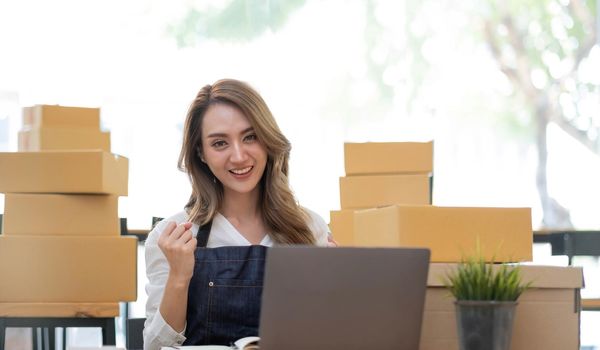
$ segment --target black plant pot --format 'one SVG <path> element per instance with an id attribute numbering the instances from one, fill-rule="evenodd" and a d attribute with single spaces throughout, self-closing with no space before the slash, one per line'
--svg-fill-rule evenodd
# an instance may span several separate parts
<path id="1" fill-rule="evenodd" d="M 510 347 L 516 302 L 480 301 L 468 301 L 461 300 L 455 301 L 459 346 L 460 350 L 509 350 Z"/>

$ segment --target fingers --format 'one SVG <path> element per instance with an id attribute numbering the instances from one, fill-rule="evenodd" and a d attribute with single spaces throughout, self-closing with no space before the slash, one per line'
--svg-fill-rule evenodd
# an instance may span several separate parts
<path id="1" fill-rule="evenodd" d="M 176 227 L 170 234 L 170 235 L 173 239 L 177 239 L 183 236 L 185 234 L 184 233 L 188 232 L 192 225 L 192 224 L 188 222 L 177 225 Z"/>
<path id="2" fill-rule="evenodd" d="M 160 235 L 161 239 L 162 237 L 166 237 L 168 236 L 176 229 L 177 225 L 175 222 L 170 221 L 167 224 Z"/>
<path id="3" fill-rule="evenodd" d="M 338 245 L 338 243 L 332 238 L 334 237 L 328 236 L 328 241 L 327 246 L 332 247 L 337 247 Z"/>
<path id="4" fill-rule="evenodd" d="M 191 238 L 190 240 L 185 243 L 185 247 L 188 249 L 195 250 L 197 246 L 197 239 L 195 238 Z"/>
<path id="5" fill-rule="evenodd" d="M 174 222 L 168 222 L 166 226 L 160 236 L 158 241 L 159 245 L 166 246 L 182 245 L 188 242 L 193 238 L 193 234 L 190 230 L 192 226 L 192 223 L 188 222 L 183 223 L 178 225 Z"/>

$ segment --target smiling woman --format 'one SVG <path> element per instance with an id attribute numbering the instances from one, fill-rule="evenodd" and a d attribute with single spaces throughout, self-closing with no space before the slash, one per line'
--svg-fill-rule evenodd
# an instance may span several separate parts
<path id="1" fill-rule="evenodd" d="M 230 105 L 219 103 L 211 105 L 205 113 L 202 130 L 202 146 L 198 149 L 201 159 L 208 167 L 219 182 L 223 185 L 224 197 L 238 202 L 244 198 L 256 203 L 259 195 L 259 183 L 267 162 L 267 153 L 263 144 L 259 141 L 255 132 L 248 119 L 239 109 Z"/>
<path id="2" fill-rule="evenodd" d="M 265 102 L 255 90 L 245 83 L 235 80 L 221 80 L 202 88 L 191 105 L 185 122 L 183 143 L 179 160 L 179 168 L 188 174 L 192 187 L 192 193 L 184 211 L 159 223 L 146 239 L 146 256 L 148 301 L 146 307 L 147 320 L 144 331 L 144 349 L 158 349 L 162 346 L 210 344 L 228 345 L 237 339 L 258 334 L 258 324 L 266 248 L 275 244 L 307 244 L 328 245 L 328 229 L 323 219 L 316 214 L 298 205 L 288 184 L 288 162 L 291 145 L 280 130 Z"/>

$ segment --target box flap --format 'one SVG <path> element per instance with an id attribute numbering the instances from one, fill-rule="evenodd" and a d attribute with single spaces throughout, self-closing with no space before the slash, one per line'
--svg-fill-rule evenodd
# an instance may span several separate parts
<path id="1" fill-rule="evenodd" d="M 510 264 L 510 266 L 519 266 L 522 272 L 522 280 L 525 282 L 531 282 L 533 288 L 583 288 L 584 284 L 582 267 L 564 267 L 552 266 L 530 265 L 520 265 Z M 429 268 L 429 272 L 427 281 L 427 285 L 431 287 L 444 287 L 443 281 L 446 275 L 457 267 L 458 263 L 432 263 Z M 501 268 L 498 263 L 495 268 Z"/>

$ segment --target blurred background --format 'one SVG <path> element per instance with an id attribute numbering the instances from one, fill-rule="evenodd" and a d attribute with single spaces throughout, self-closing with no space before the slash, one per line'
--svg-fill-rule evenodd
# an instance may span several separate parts
<path id="1" fill-rule="evenodd" d="M 4 0 L 0 2 L 0 151 L 16 151 L 22 107 L 37 104 L 101 107 L 102 129 L 112 132 L 112 151 L 130 158 L 129 196 L 120 200 L 120 217 L 128 217 L 129 228 L 149 228 L 152 216 L 167 217 L 182 209 L 190 193 L 187 177 L 176 168 L 184 117 L 190 103 L 200 87 L 226 77 L 247 81 L 261 93 L 293 147 L 291 161 L 291 184 L 301 204 L 329 219 L 329 210 L 339 209 L 338 177 L 343 175 L 343 142 L 435 140 L 434 205 L 532 207 L 534 230 L 600 230 L 600 12 L 597 0 L 354 0 L 200 0 L 194 1 L 118 0 Z M 597 257 L 577 257 L 572 264 L 585 266 L 585 297 L 600 298 L 600 269 Z M 600 348 L 600 339 L 592 326 L 600 323 L 599 312 L 582 313 L 582 349 Z M 566 257 L 552 257 L 547 245 L 535 245 L 534 262 L 567 265 Z M 133 304 L 130 313 L 141 318 L 144 313 L 144 266 L 141 262 L 139 302 Z M 95 346 L 95 337 L 72 335 L 73 342 Z"/>

